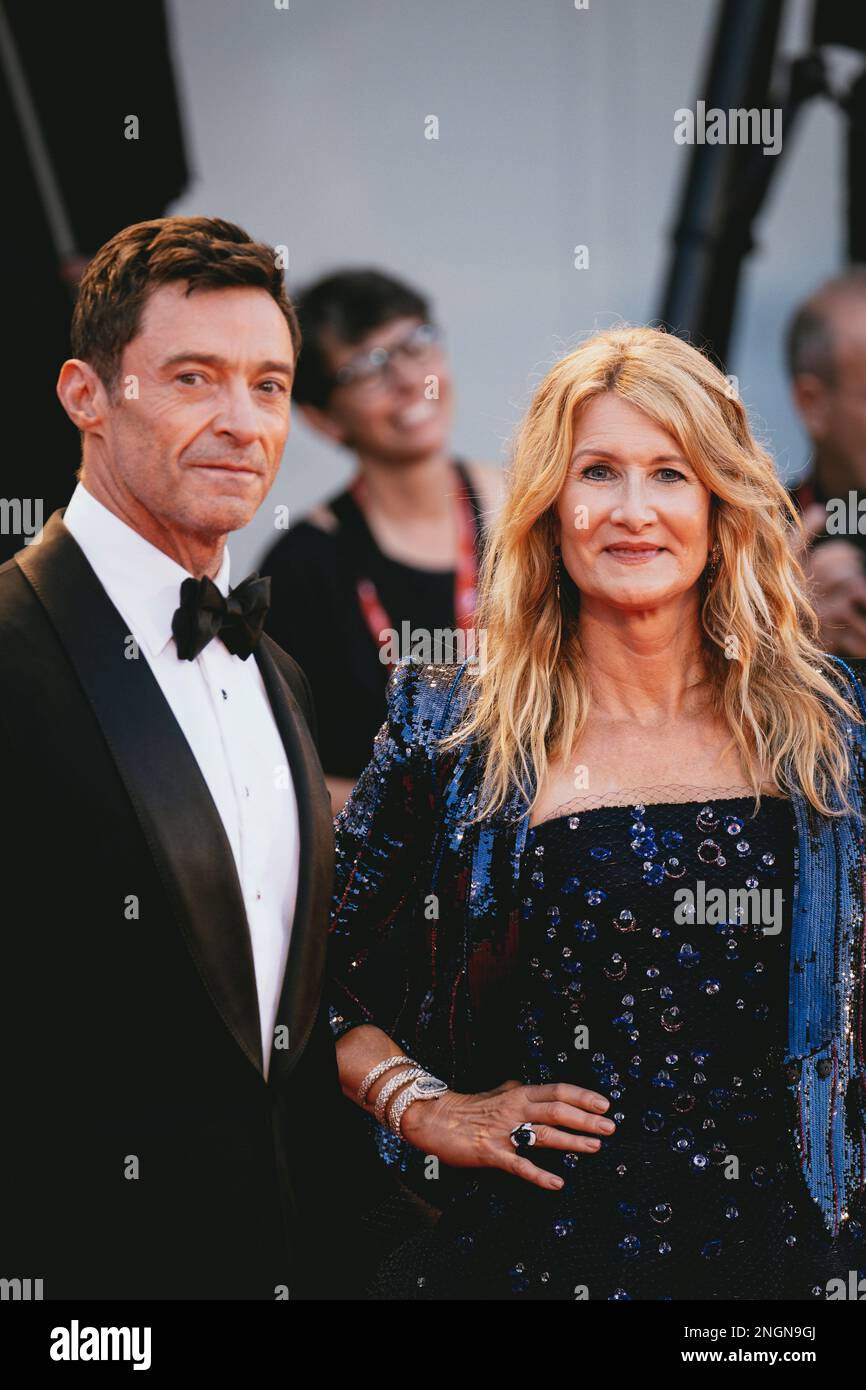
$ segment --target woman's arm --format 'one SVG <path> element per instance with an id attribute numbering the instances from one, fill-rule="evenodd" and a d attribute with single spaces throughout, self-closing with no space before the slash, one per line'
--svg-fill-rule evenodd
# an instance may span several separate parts
<path id="1" fill-rule="evenodd" d="M 603 1114 L 610 1102 L 597 1092 L 564 1083 L 527 1086 L 511 1079 L 492 1091 L 472 1094 L 450 1091 L 436 1099 L 412 1101 L 402 1115 L 401 1134 L 412 1146 L 454 1167 L 497 1167 L 551 1191 L 561 1188 L 564 1181 L 518 1153 L 509 1137 L 514 1127 L 531 1121 L 537 1132 L 537 1146 L 589 1154 L 600 1150 L 600 1140 L 591 1136 L 613 1134 L 616 1125 Z M 358 1025 L 338 1040 L 336 1050 L 341 1086 L 346 1096 L 357 1104 L 359 1087 L 371 1070 L 380 1062 L 401 1054 L 402 1049 L 378 1027 Z M 377 1095 L 399 1069 L 394 1067 L 375 1080 L 361 1108 L 373 1116 Z M 403 1089 L 401 1085 L 388 1102 L 388 1111 Z"/>
<path id="2" fill-rule="evenodd" d="M 344 1034 L 336 1043 L 336 1050 L 341 1088 L 346 1097 L 356 1103 L 359 1089 L 363 1080 L 377 1064 L 389 1058 L 403 1055 L 403 1050 L 379 1028 L 369 1025 L 361 1025 Z M 372 1085 L 362 1107 L 370 1116 L 374 1114 L 376 1100 L 381 1089 L 401 1068 L 397 1067 L 382 1074 Z M 424 1104 L 436 1104 L 432 1100 Z"/>
<path id="3" fill-rule="evenodd" d="M 335 823 L 337 850 L 336 888 L 329 945 L 328 988 L 341 1088 L 354 1104 L 363 1080 L 378 1063 L 398 1055 L 412 1056 L 413 1019 L 407 1015 L 410 952 L 421 947 L 408 912 L 400 912 L 413 889 L 418 870 L 432 852 L 434 795 L 426 751 L 415 743 L 413 705 L 419 670 L 408 665 L 395 667 L 387 689 L 388 716 L 376 738 L 373 757 Z M 590 1153 L 600 1148 L 599 1140 L 570 1132 L 611 1133 L 615 1126 L 602 1115 L 610 1103 L 600 1094 L 567 1084 L 527 1086 L 508 1079 L 493 1091 L 468 1095 L 453 1090 L 433 1100 L 414 1100 L 404 1112 L 400 1131 L 410 1144 L 454 1167 L 499 1167 L 549 1190 L 562 1186 L 561 1180 L 517 1152 L 508 1136 L 518 1124 L 533 1121 L 540 1146 Z M 396 1067 L 376 1079 L 362 1105 L 370 1115 L 381 1090 L 395 1076 Z"/>
<path id="4" fill-rule="evenodd" d="M 414 738 L 414 705 L 419 669 L 409 663 L 396 665 L 386 689 L 387 715 L 373 743 L 372 756 L 335 821 L 335 884 L 328 949 L 328 981 L 332 1031 L 336 1036 L 358 1024 L 374 1024 L 388 1036 L 405 1037 L 396 1050 L 404 1051 L 415 1022 L 405 1014 L 409 982 L 410 951 L 418 945 L 406 939 L 411 924 L 404 907 L 414 887 L 419 864 L 432 836 L 431 775 L 425 751 Z"/>
<path id="5" fill-rule="evenodd" d="M 335 776 L 325 773 L 325 780 L 331 797 L 332 813 L 334 817 L 342 810 L 355 785 L 352 779 Z"/>

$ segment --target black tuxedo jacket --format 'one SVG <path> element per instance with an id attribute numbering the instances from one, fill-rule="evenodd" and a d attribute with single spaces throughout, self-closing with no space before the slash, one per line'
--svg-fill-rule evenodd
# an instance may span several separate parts
<path id="1" fill-rule="evenodd" d="M 264 1078 L 254 966 L 242 895 L 229 842 L 197 763 L 143 655 L 129 660 L 126 625 L 62 521 L 63 510 L 53 513 L 41 539 L 0 568 L 0 749 L 5 786 L 0 893 L 0 1073 L 3 1128 L 0 1167 L 0 1278 L 43 1279 L 44 1297 L 209 1298 L 341 1297 L 355 1294 L 342 1250 L 352 1219 L 356 1170 L 321 992 L 333 874 L 332 810 L 309 728 L 314 719 L 306 678 L 291 658 L 265 636 L 255 652 L 286 752 L 299 806 L 300 858 L 297 902 L 277 1021 L 288 1029 L 288 1047 L 273 1050 L 268 1081 Z"/>

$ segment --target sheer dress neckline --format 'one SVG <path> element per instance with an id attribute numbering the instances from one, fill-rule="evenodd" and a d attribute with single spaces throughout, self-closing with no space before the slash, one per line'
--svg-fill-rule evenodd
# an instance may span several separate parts
<path id="1" fill-rule="evenodd" d="M 639 797 L 632 800 L 600 804 L 588 807 L 574 806 L 564 812 L 544 818 L 528 827 L 529 833 L 536 832 L 545 826 L 574 818 L 580 818 L 600 812 L 627 810 L 634 811 L 639 805 L 647 813 L 676 806 L 684 808 L 707 805 L 755 802 L 754 792 L 732 796 L 717 796 L 709 795 L 685 800 L 647 801 Z M 780 802 L 784 804 L 790 804 L 790 796 L 764 792 L 761 801 Z"/>

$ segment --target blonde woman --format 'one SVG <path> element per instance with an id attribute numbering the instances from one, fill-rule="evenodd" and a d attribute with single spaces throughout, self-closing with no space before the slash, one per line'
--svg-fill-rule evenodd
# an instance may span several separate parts
<path id="1" fill-rule="evenodd" d="M 360 783 L 338 819 L 338 871 L 331 940 L 332 1016 L 343 1092 L 370 1115 L 382 1158 L 442 1216 L 391 1253 L 370 1292 L 374 1298 L 826 1299 L 864 1254 L 863 870 L 864 700 L 861 671 L 821 652 L 804 577 L 792 547 L 801 523 L 724 376 L 696 349 L 658 330 L 628 327 L 597 334 L 557 364 L 538 388 L 516 440 L 507 499 L 484 559 L 479 623 L 486 633 L 486 662 L 460 667 L 401 665 L 388 684 L 389 714 Z"/>

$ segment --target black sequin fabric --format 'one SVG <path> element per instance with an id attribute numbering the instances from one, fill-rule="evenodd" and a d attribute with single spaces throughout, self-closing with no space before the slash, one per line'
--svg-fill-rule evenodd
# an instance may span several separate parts
<path id="1" fill-rule="evenodd" d="M 612 1300 L 825 1299 L 832 1280 L 866 1272 L 862 1212 L 833 1239 L 807 1189 L 793 1142 L 794 1119 L 784 1077 L 795 830 L 790 801 L 765 796 L 756 816 L 752 797 L 693 802 L 601 807 L 549 819 L 529 831 L 520 870 L 520 928 L 514 1018 L 525 1085 L 565 1082 L 605 1095 L 616 1131 L 591 1155 L 538 1146 L 521 1150 L 533 1163 L 563 1177 L 565 1186 L 553 1192 L 496 1169 L 471 1170 L 432 1231 L 402 1244 L 382 1266 L 372 1298 Z"/>

